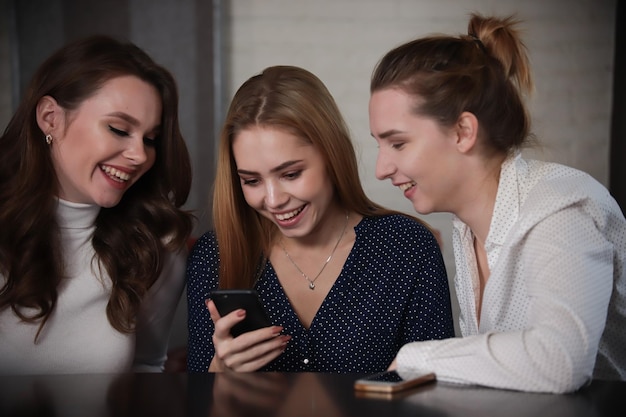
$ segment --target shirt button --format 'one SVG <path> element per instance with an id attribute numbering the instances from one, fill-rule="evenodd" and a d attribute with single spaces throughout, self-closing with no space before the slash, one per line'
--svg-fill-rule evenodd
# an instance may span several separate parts
<path id="1" fill-rule="evenodd" d="M 305 358 L 303 361 L 304 364 L 307 365 L 309 364 L 309 359 Z"/>

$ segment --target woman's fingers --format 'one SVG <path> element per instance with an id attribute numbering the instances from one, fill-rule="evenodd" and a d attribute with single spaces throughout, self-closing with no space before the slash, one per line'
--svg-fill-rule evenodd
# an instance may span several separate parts
<path id="1" fill-rule="evenodd" d="M 282 335 L 276 337 L 272 340 L 258 344 L 248 349 L 237 354 L 232 355 L 224 359 L 224 364 L 230 369 L 240 372 L 251 372 L 256 371 L 276 358 L 285 350 L 286 344 L 291 337 L 287 335 Z"/>
<path id="2" fill-rule="evenodd" d="M 243 372 L 255 371 L 273 360 L 283 352 L 291 336 L 287 335 L 281 335 L 282 326 L 272 326 L 242 334 L 234 339 L 230 332 L 232 327 L 244 319 L 246 314 L 245 310 L 241 309 L 236 310 L 224 316 L 220 316 L 212 300 L 207 300 L 206 304 L 214 324 L 213 342 L 215 349 L 215 356 L 209 369 L 216 371 L 227 369 Z"/>

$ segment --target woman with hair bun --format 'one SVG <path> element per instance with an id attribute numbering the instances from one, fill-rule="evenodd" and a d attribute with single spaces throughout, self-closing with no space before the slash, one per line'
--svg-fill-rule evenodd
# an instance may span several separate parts
<path id="1" fill-rule="evenodd" d="M 529 60 L 514 17 L 484 17 L 473 13 L 466 36 L 429 36 L 406 43 L 388 52 L 377 65 L 371 80 L 369 112 L 371 131 L 379 146 L 375 175 L 381 180 L 388 179 L 410 200 L 418 213 L 449 212 L 454 214 L 453 238 L 457 276 L 454 280 L 459 301 L 462 338 L 409 343 L 400 350 L 391 368 L 434 371 L 439 380 L 517 390 L 560 393 L 576 390 L 591 379 L 626 379 L 626 222 L 620 208 L 608 191 L 588 174 L 563 165 L 524 158 L 520 149 L 532 142 L 531 123 L 523 100 L 533 89 Z"/>

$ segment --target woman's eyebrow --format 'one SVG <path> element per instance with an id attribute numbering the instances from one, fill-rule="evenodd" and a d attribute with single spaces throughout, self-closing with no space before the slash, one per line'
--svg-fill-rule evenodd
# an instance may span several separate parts
<path id="1" fill-rule="evenodd" d="M 290 167 L 291 166 L 302 161 L 303 160 L 294 160 L 290 161 L 287 161 L 271 169 L 270 172 L 273 173 L 283 170 Z M 239 169 L 236 171 L 240 174 L 249 175 L 256 175 L 260 174 L 258 172 L 250 171 L 243 169 Z"/>

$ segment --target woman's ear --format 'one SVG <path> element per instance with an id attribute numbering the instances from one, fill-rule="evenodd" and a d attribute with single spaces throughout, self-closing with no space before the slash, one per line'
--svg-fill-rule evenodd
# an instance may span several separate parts
<path id="1" fill-rule="evenodd" d="M 474 149 L 477 141 L 479 124 L 475 115 L 470 112 L 462 112 L 456 124 L 457 132 L 457 149 L 463 153 L 467 153 Z"/>
<path id="2" fill-rule="evenodd" d="M 46 95 L 40 99 L 37 105 L 36 112 L 37 123 L 39 127 L 45 135 L 51 134 L 54 137 L 58 136 L 58 132 L 62 129 L 63 116 L 64 112 L 57 102 L 53 97 Z"/>

